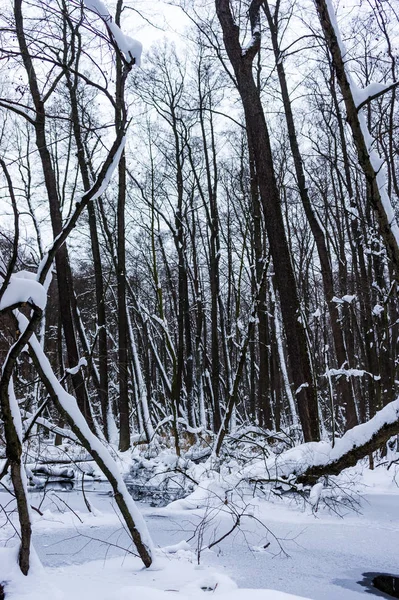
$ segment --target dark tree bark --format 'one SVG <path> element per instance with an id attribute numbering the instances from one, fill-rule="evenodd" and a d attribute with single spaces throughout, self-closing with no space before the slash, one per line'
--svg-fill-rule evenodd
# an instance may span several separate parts
<path id="1" fill-rule="evenodd" d="M 259 293 L 259 300 L 257 304 L 258 331 L 259 364 L 258 387 L 258 408 L 260 419 L 260 424 L 267 429 L 273 429 L 273 424 L 271 404 L 270 373 L 270 338 L 267 303 L 267 281 L 263 274 L 266 255 L 262 223 L 261 204 L 252 148 L 250 146 L 249 151 L 249 158 L 251 197 L 251 204 L 253 227 L 253 238 L 256 284 L 260 286 Z"/>
<path id="2" fill-rule="evenodd" d="M 234 22 L 229 0 L 216 0 L 216 11 L 222 27 L 225 47 L 234 70 L 237 86 L 242 102 L 244 110 L 249 144 L 253 151 L 261 200 L 263 208 L 267 233 L 274 265 L 276 285 L 279 295 L 295 392 L 298 404 L 298 410 L 305 441 L 319 440 L 318 408 L 316 391 L 308 352 L 306 336 L 300 314 L 300 306 L 290 253 L 287 242 L 274 168 L 269 135 L 263 109 L 252 71 L 253 61 L 259 50 L 260 45 L 259 2 L 252 1 L 250 9 L 252 40 L 247 49 L 243 50 L 239 38 L 239 28 Z"/>
<path id="3" fill-rule="evenodd" d="M 342 331 L 338 321 L 339 315 L 332 300 L 335 294 L 332 266 L 323 229 L 314 211 L 310 200 L 304 171 L 302 158 L 298 142 L 286 77 L 278 39 L 278 15 L 277 11 L 272 15 L 268 2 L 264 0 L 263 5 L 269 27 L 278 76 L 280 85 L 286 120 L 289 140 L 296 174 L 298 188 L 304 211 L 315 241 L 320 263 L 325 298 L 329 313 L 337 363 L 337 368 L 342 368 L 348 361 Z M 347 427 L 351 428 L 358 423 L 356 409 L 350 383 L 344 376 L 337 381 L 338 403 L 346 408 L 346 415 Z"/>
<path id="4" fill-rule="evenodd" d="M 364 135 L 362 130 L 357 107 L 353 97 L 341 50 L 333 24 L 334 15 L 330 15 L 325 0 L 314 0 L 323 32 L 331 54 L 332 61 L 345 105 L 347 120 L 352 131 L 353 139 L 357 152 L 359 164 L 364 174 L 366 182 L 368 199 L 374 211 L 378 225 L 380 234 L 383 240 L 393 267 L 396 281 L 399 281 L 399 248 L 397 238 L 392 229 L 393 224 L 397 231 L 397 223 L 390 223 L 383 202 L 377 179 L 377 173 L 372 164 Z"/>
<path id="5" fill-rule="evenodd" d="M 61 233 L 63 225 L 57 186 L 57 182 L 47 141 L 46 132 L 46 120 L 45 105 L 40 93 L 36 74 L 25 37 L 22 10 L 22 0 L 15 0 L 14 9 L 16 32 L 23 62 L 28 78 L 29 87 L 35 110 L 35 118 L 33 122 L 36 138 L 36 143 L 41 161 L 46 189 L 48 197 L 54 239 Z M 75 367 L 79 362 L 79 352 L 76 339 L 72 311 L 73 283 L 71 279 L 68 253 L 66 244 L 62 244 L 55 256 L 61 316 L 67 351 L 69 368 Z M 90 405 L 81 371 L 79 370 L 71 376 L 78 404 L 93 431 L 94 425 Z"/>
<path id="6" fill-rule="evenodd" d="M 97 220 L 95 207 L 93 203 L 89 201 L 88 209 L 91 249 L 93 258 L 98 334 L 98 347 L 99 379 L 92 377 L 100 400 L 104 434 L 108 441 L 108 413 L 109 409 L 108 386 L 108 357 L 105 300 L 105 294 L 103 276 L 103 271 L 97 227 Z M 79 112 L 77 93 L 78 89 L 78 78 L 75 72 L 74 77 L 65 64 L 65 75 L 70 98 L 72 124 L 77 150 L 77 157 L 84 189 L 87 193 L 91 186 L 89 167 L 86 157 Z M 68 20 L 69 28 L 71 32 L 75 57 L 76 71 L 78 70 L 81 47 L 81 39 L 78 31 L 74 28 L 72 23 Z M 65 7 L 65 16 L 68 13 Z M 65 47 L 68 41 L 65 39 Z"/>
<path id="7" fill-rule="evenodd" d="M 25 487 L 23 480 L 22 447 L 22 441 L 19 436 L 16 426 L 12 405 L 13 400 L 10 396 L 9 386 L 12 385 L 12 371 L 17 357 L 21 349 L 22 342 L 28 339 L 31 332 L 27 331 L 13 347 L 4 366 L 0 384 L 0 413 L 4 426 L 4 432 L 6 444 L 6 457 L 11 470 L 11 478 L 16 500 L 20 527 L 21 541 L 19 555 L 19 563 L 22 574 L 27 575 L 30 567 L 30 559 L 31 541 L 32 533 L 29 512 L 29 507 Z M 14 399 L 15 403 L 18 408 L 15 398 Z"/>
<path id="8" fill-rule="evenodd" d="M 126 261 L 125 238 L 125 215 L 126 193 L 126 160 L 125 151 L 123 151 L 118 167 L 117 227 L 117 289 L 118 311 L 118 347 L 119 397 L 118 401 L 120 430 L 119 435 L 119 451 L 127 451 L 130 447 L 130 414 L 128 380 L 128 327 L 126 293 Z M 115 124 L 117 133 L 121 126 L 125 109 L 124 93 L 127 72 L 123 67 L 122 58 L 117 54 L 116 63 L 116 93 Z M 118 0 L 116 10 L 115 22 L 119 27 L 123 4 L 123 0 Z"/>
<path id="9" fill-rule="evenodd" d="M 221 338 L 225 335 L 223 319 L 220 303 L 220 225 L 217 190 L 218 182 L 218 173 L 212 114 L 209 115 L 210 137 L 209 141 L 205 126 L 205 113 L 208 103 L 211 103 L 211 92 L 209 88 L 209 74 L 201 70 L 201 63 L 198 69 L 197 78 L 198 82 L 199 114 L 204 162 L 205 166 L 206 184 L 203 190 L 198 178 L 197 183 L 201 189 L 202 198 L 207 205 L 206 211 L 208 226 L 210 232 L 209 245 L 209 270 L 211 301 L 211 377 L 213 408 L 213 428 L 215 433 L 219 432 L 222 422 L 220 400 L 220 366 Z"/>

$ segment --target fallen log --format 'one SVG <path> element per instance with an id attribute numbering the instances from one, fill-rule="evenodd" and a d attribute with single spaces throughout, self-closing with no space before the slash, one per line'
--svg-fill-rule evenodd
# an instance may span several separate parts
<path id="1" fill-rule="evenodd" d="M 332 450 L 329 461 L 324 464 L 310 466 L 296 478 L 298 483 L 313 483 L 322 476 L 334 475 L 338 475 L 345 469 L 352 466 L 356 466 L 357 462 L 380 448 L 387 443 L 390 438 L 399 434 L 399 399 L 392 402 L 379 412 L 369 421 L 350 430 L 340 439 Z M 374 430 L 373 425 L 378 425 Z"/>
<path id="2" fill-rule="evenodd" d="M 295 447 L 269 459 L 265 462 L 261 461 L 244 469 L 244 479 L 252 481 L 271 481 L 281 479 L 297 484 L 313 485 L 320 477 L 339 474 L 348 467 L 355 466 L 357 462 L 383 446 L 392 436 L 399 435 L 399 398 L 386 406 L 367 422 L 356 426 L 345 433 L 342 438 L 336 440 L 335 446 L 326 441 L 306 443 Z"/>
<path id="3" fill-rule="evenodd" d="M 44 465 L 40 465 L 32 469 L 33 475 L 42 475 L 53 478 L 66 479 L 70 480 L 75 478 L 75 473 L 73 469 L 68 467 L 54 467 L 50 468 L 50 467 Z"/>

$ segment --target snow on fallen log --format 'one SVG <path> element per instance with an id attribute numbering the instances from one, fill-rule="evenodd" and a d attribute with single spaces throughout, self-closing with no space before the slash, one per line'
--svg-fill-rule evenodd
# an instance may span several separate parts
<path id="1" fill-rule="evenodd" d="M 46 465 L 37 465 L 39 466 L 34 466 L 30 469 L 34 475 L 42 475 L 51 478 L 67 479 L 70 480 L 75 479 L 75 473 L 73 469 L 69 467 L 50 467 Z"/>
<path id="2" fill-rule="evenodd" d="M 243 475 L 245 479 L 256 480 L 273 480 L 282 478 L 294 480 L 298 483 L 312 483 L 322 476 L 329 475 L 337 475 L 344 469 L 355 465 L 358 461 L 379 448 L 388 441 L 391 436 L 399 434 L 399 398 L 386 406 L 367 422 L 356 426 L 345 433 L 343 437 L 337 440 L 334 446 L 325 441 L 304 443 L 266 461 L 260 461 L 245 468 Z"/>

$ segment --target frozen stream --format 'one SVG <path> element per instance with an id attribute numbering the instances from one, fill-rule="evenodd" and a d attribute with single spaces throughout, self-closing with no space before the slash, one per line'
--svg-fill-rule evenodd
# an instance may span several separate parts
<path id="1" fill-rule="evenodd" d="M 363 497 L 360 515 L 350 511 L 343 519 L 335 515 L 321 514 L 317 517 L 283 505 L 264 504 L 257 515 L 281 541 L 282 546 L 289 556 L 273 556 L 279 548 L 271 536 L 265 537 L 265 532 L 257 520 L 245 519 L 242 524 L 243 531 L 232 535 L 209 551 L 202 552 L 201 563 L 214 566 L 230 575 L 242 588 L 270 588 L 308 597 L 317 600 L 364 599 L 365 588 L 358 584 L 365 572 L 399 573 L 399 494 L 374 494 Z M 92 492 L 88 497 L 101 514 L 81 524 L 74 517 L 74 524 L 59 523 L 55 520 L 37 525 L 34 542 L 37 551 L 43 563 L 51 567 L 61 567 L 68 564 L 85 562 L 125 554 L 122 549 L 107 546 L 99 540 L 105 540 L 126 547 L 129 541 L 118 522 L 109 497 Z M 140 504 L 156 545 L 163 547 L 187 539 L 200 520 L 199 511 L 172 511 Z M 57 494 L 80 514 L 86 513 L 81 496 L 78 492 Z M 218 524 L 217 538 L 231 527 L 231 519 L 221 517 L 211 524 L 205 535 L 211 538 Z M 196 541 L 191 541 L 192 550 L 196 551 Z M 377 592 L 371 597 L 388 597 Z M 272 542 L 265 551 L 262 547 L 268 542 Z M 40 500 L 32 495 L 32 504 Z"/>

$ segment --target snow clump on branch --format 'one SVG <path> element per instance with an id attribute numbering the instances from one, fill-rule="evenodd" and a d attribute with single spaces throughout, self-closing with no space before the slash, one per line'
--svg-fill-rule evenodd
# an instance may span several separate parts
<path id="1" fill-rule="evenodd" d="M 12 275 L 0 301 L 0 311 L 3 311 L 10 307 L 26 303 L 32 304 L 42 310 L 45 308 L 47 300 L 47 296 L 45 288 L 40 283 L 35 280 L 36 274 L 23 270 Z M 0 276 L 0 286 L 2 282 L 2 278 Z"/>
<path id="2" fill-rule="evenodd" d="M 117 46 L 128 62 L 133 60 L 138 67 L 141 63 L 142 45 L 139 41 L 124 34 L 118 25 L 114 22 L 113 18 L 104 3 L 100 0 L 84 0 L 84 3 L 87 8 L 97 14 L 104 22 L 111 33 Z"/>

